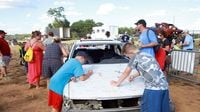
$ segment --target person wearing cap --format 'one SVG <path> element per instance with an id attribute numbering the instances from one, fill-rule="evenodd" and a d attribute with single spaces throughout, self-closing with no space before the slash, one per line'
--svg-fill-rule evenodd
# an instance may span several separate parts
<path id="1" fill-rule="evenodd" d="M 151 30 L 149 30 L 146 26 L 146 21 L 143 19 L 138 20 L 135 24 L 136 25 L 137 25 L 136 29 L 138 29 L 141 34 L 140 34 L 139 38 L 140 44 L 139 43 L 140 49 L 141 52 L 145 52 L 151 54 L 154 58 L 155 56 L 155 55 L 153 47 L 157 45 L 158 45 L 156 34 Z"/>
<path id="2" fill-rule="evenodd" d="M 62 57 L 67 57 L 68 54 L 64 47 L 61 43 L 61 39 L 59 37 L 55 36 L 53 38 L 53 43 L 50 44 L 46 46 L 44 55 L 43 60 L 42 69 L 42 73 L 43 77 L 47 78 L 47 86 L 48 88 L 49 80 L 57 70 L 61 67 L 63 63 L 62 59 L 64 58 Z"/>
<path id="3" fill-rule="evenodd" d="M 0 70 L 1 68 L 0 73 L 0 79 L 1 79 L 7 75 L 7 67 L 9 64 L 11 57 L 11 50 L 8 43 L 5 39 L 5 35 L 8 33 L 4 32 L 6 31 L 0 30 L 0 62 L 1 60 L 0 66 Z"/>
<path id="4" fill-rule="evenodd" d="M 183 36 L 185 37 L 184 41 L 182 45 L 183 50 L 193 50 L 194 46 L 194 41 L 192 36 L 190 34 L 189 36 L 189 31 L 185 30 L 187 31 L 184 31 Z"/>
<path id="5" fill-rule="evenodd" d="M 84 73 L 84 71 L 82 67 L 82 63 L 83 65 L 87 60 L 88 56 L 85 52 L 81 51 L 78 51 L 75 57 L 70 59 L 61 66 L 55 74 L 51 77 L 49 85 L 49 92 L 48 101 L 48 105 L 52 107 L 52 112 L 60 112 L 62 107 L 63 97 L 63 92 L 65 85 L 69 83 L 73 78 L 74 81 L 74 79 L 82 81 L 84 81 L 90 77 L 93 73 L 93 72 L 94 71 L 90 70 L 86 73 Z"/>

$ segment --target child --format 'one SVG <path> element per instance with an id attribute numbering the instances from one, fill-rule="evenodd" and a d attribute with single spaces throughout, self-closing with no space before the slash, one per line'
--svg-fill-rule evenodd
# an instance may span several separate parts
<path id="1" fill-rule="evenodd" d="M 85 52 L 81 51 L 79 51 L 76 55 L 76 57 L 68 60 L 55 74 L 51 77 L 49 85 L 49 94 L 48 105 L 52 107 L 52 112 L 60 112 L 62 107 L 63 97 L 63 90 L 66 84 L 73 78 L 79 78 L 79 80 L 83 81 L 87 79 L 92 75 L 93 71 L 88 71 L 85 75 L 82 66 L 86 61 L 87 59 L 87 54 Z"/>
<path id="2" fill-rule="evenodd" d="M 143 52 L 139 52 L 139 51 L 136 47 L 129 43 L 126 43 L 123 48 L 123 53 L 131 58 L 131 59 L 128 65 L 122 74 L 119 78 L 118 81 L 111 81 L 111 84 L 114 86 L 120 86 L 123 81 L 128 77 L 132 70 L 132 69 L 136 69 L 138 72 L 133 76 L 129 77 L 129 79 L 130 81 L 134 79 L 136 77 L 140 75 L 144 78 L 145 82 L 145 88 L 141 101 L 141 112 L 169 112 L 169 99 L 168 84 L 164 75 L 164 74 L 160 68 L 154 57 L 149 54 Z"/>

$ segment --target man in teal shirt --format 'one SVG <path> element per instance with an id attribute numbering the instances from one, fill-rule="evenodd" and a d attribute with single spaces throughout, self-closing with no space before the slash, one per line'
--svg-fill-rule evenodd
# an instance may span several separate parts
<path id="1" fill-rule="evenodd" d="M 82 67 L 82 63 L 83 65 L 87 59 L 87 54 L 85 52 L 81 51 L 79 51 L 76 55 L 76 57 L 68 60 L 52 77 L 50 80 L 49 89 L 49 94 L 48 105 L 52 107 L 52 112 L 60 112 L 62 107 L 63 97 L 62 99 L 63 93 L 63 92 L 65 85 L 72 79 L 70 78 L 76 77 L 74 78 L 79 78 L 79 80 L 83 81 L 87 79 L 92 75 L 93 71 L 87 71 L 89 72 L 85 74 Z"/>

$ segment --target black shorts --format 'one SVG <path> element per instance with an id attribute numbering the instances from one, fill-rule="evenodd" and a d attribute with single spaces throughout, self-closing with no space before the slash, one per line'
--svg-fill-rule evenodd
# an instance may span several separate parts
<path id="1" fill-rule="evenodd" d="M 62 66 L 63 62 L 61 60 L 55 59 L 45 59 L 43 60 L 42 69 L 42 76 L 46 78 L 51 78 L 56 71 Z"/>

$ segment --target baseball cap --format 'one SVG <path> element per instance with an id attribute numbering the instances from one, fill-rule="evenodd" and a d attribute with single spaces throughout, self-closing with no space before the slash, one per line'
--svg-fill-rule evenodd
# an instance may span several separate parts
<path id="1" fill-rule="evenodd" d="M 4 30 L 0 30 L 0 34 L 7 34 Z"/>
<path id="2" fill-rule="evenodd" d="M 88 57 L 87 53 L 86 53 L 83 51 L 78 51 L 76 54 L 76 56 L 84 56 L 82 57 L 87 58 Z"/>
<path id="3" fill-rule="evenodd" d="M 144 25 L 142 26 L 146 26 L 146 21 L 143 19 L 138 20 L 135 24 L 135 25 L 142 24 Z"/>

